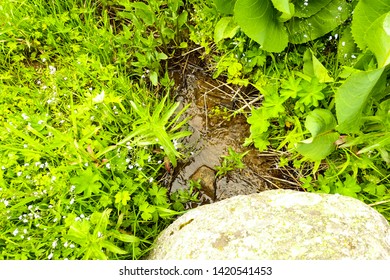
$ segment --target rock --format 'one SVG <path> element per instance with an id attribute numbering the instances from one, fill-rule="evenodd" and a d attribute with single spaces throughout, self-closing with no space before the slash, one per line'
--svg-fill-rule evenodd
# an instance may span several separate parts
<path id="1" fill-rule="evenodd" d="M 215 171 L 211 168 L 207 166 L 203 165 L 203 166 L 199 167 L 190 177 L 191 180 L 195 181 L 200 180 L 201 187 L 202 187 L 201 191 L 213 200 L 215 200 L 215 192 L 216 194 L 215 185 Z"/>
<path id="2" fill-rule="evenodd" d="M 390 228 L 389 224 L 382 215 L 372 208 L 356 199 L 339 195 L 317 194 L 284 190 L 271 190 L 256 194 L 238 196 L 190 210 L 163 231 L 157 240 L 154 248 L 148 258 L 156 260 L 165 259 L 209 259 L 222 260 L 245 259 L 302 260 L 367 259 L 390 259 Z"/>

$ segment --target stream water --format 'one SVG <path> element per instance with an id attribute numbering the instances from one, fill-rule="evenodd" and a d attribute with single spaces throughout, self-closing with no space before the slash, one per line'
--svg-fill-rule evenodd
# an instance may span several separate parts
<path id="1" fill-rule="evenodd" d="M 249 126 L 244 115 L 239 114 L 226 119 L 235 108 L 234 100 L 225 94 L 228 89 L 224 89 L 222 83 L 211 78 L 198 68 L 189 69 L 183 73 L 181 70 L 172 71 L 171 76 L 175 79 L 177 99 L 183 106 L 190 104 L 185 116 L 190 116 L 189 129 L 194 133 L 186 139 L 184 144 L 192 149 L 193 153 L 186 161 L 179 164 L 172 176 L 170 190 L 174 191 L 181 188 L 188 188 L 190 179 L 202 178 L 206 186 L 202 184 L 201 197 L 201 204 L 214 202 L 238 195 L 255 193 L 270 189 L 281 188 L 297 189 L 297 186 L 287 183 L 277 166 L 277 157 L 268 153 L 259 153 L 256 148 L 243 148 L 244 139 L 249 136 Z M 229 146 L 236 152 L 250 151 L 242 160 L 246 168 L 231 171 L 221 178 L 215 178 L 215 167 L 221 164 L 223 155 L 227 155 Z M 230 113 L 213 114 L 217 105 L 221 112 L 225 109 Z"/>

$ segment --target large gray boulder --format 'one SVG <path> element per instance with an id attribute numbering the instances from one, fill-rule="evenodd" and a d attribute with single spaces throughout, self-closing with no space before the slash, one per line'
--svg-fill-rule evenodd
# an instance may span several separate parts
<path id="1" fill-rule="evenodd" d="M 216 203 L 202 206 L 191 210 L 179 218 L 164 231 L 160 235 L 154 248 L 148 258 L 157 260 L 164 259 L 214 259 L 223 260 L 242 259 L 301 260 L 368 259 L 390 259 L 390 226 L 383 216 L 375 210 L 356 199 L 338 195 L 317 194 L 284 190 L 273 190 L 256 194 L 236 196 Z"/>

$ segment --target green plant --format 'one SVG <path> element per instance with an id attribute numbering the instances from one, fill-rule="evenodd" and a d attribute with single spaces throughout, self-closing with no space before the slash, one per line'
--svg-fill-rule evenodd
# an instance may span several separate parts
<path id="1" fill-rule="evenodd" d="M 228 155 L 222 156 L 223 160 L 220 166 L 213 167 L 217 170 L 216 177 L 220 177 L 225 176 L 228 172 L 233 170 L 236 169 L 241 169 L 245 167 L 244 162 L 243 164 L 242 159 L 249 151 L 244 152 L 242 153 L 238 153 L 234 151 L 230 146 L 228 149 Z"/>
<path id="2" fill-rule="evenodd" d="M 173 202 L 166 188 L 158 179 L 164 174 L 164 158 L 168 157 L 174 164 L 181 148 L 180 138 L 189 134 L 182 130 L 186 120 L 179 120 L 182 111 L 176 112 L 178 105 L 169 99 L 171 82 L 160 63 L 167 58 L 162 40 L 154 40 L 153 28 L 144 26 L 139 30 L 125 19 L 118 16 L 123 8 L 117 1 L 15 1 L 7 0 L 0 3 L 0 78 L 0 229 L 0 259 L 138 259 L 145 255 L 156 237 L 180 212 L 174 210 L 173 203 L 178 209 L 180 203 L 186 204 L 185 199 Z M 159 19 L 159 29 L 175 27 L 175 38 L 183 27 L 186 18 L 181 1 L 171 1 L 167 7 L 154 0 L 150 5 L 158 6 L 154 16 Z M 165 44 L 175 40 L 166 36 Z"/>
<path id="3" fill-rule="evenodd" d="M 331 0 L 325 1 L 300 1 L 278 0 L 231 0 L 227 1 L 219 0 L 215 0 L 214 2 L 222 14 L 234 14 L 234 19 L 247 36 L 259 43 L 264 50 L 272 52 L 280 52 L 284 50 L 289 42 L 296 44 L 306 43 L 322 36 L 331 31 L 348 19 L 353 9 L 354 1 Z M 226 17 L 220 21 L 228 21 Z"/>

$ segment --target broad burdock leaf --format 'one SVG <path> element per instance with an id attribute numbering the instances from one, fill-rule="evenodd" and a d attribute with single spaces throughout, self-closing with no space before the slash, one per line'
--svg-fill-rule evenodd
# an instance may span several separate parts
<path id="1" fill-rule="evenodd" d="M 376 57 L 378 65 L 378 68 L 382 68 L 390 63 L 390 11 L 373 22 L 372 26 L 368 30 L 371 39 L 367 41 L 368 47 L 374 54 Z"/>
<path id="2" fill-rule="evenodd" d="M 375 93 L 375 89 L 382 83 L 384 82 L 385 77 L 384 72 L 384 68 L 380 68 L 372 71 L 369 71 L 354 73 L 338 88 L 335 98 L 336 104 L 336 112 L 338 123 L 339 124 L 337 130 L 343 133 L 358 133 L 362 124 L 363 111 L 365 108 L 370 97 Z"/>
<path id="3" fill-rule="evenodd" d="M 368 42 L 372 40 L 372 35 L 369 31 L 372 24 L 383 15 L 390 12 L 390 1 L 386 0 L 360 0 L 356 6 L 353 16 L 352 23 L 352 33 L 356 43 L 360 49 L 364 50 L 368 47 Z"/>
<path id="4" fill-rule="evenodd" d="M 287 22 L 285 24 L 289 33 L 289 42 L 297 44 L 305 43 L 316 39 L 335 29 L 338 26 L 347 20 L 351 15 L 353 9 L 353 5 L 345 1 L 335 0 L 330 2 L 316 13 L 306 18 L 293 18 Z M 308 7 L 312 4 L 310 0 Z M 296 14 L 299 12 L 296 10 Z"/>
<path id="5" fill-rule="evenodd" d="M 272 52 L 281 52 L 287 47 L 288 41 L 288 36 L 287 31 L 283 23 L 278 20 L 278 11 L 274 7 L 271 0 L 237 0 L 234 9 L 234 14 L 237 22 L 246 35 L 261 45 L 264 50 Z"/>
<path id="6" fill-rule="evenodd" d="M 302 1 L 294 1 L 295 3 L 295 12 L 294 16 L 301 18 L 307 18 L 317 13 L 328 5 L 332 0 L 310 0 L 306 1 L 300 0 Z"/>
<path id="7" fill-rule="evenodd" d="M 234 7 L 236 0 L 214 0 L 214 4 L 215 4 L 219 12 L 223 13 L 224 14 L 233 14 Z"/>

